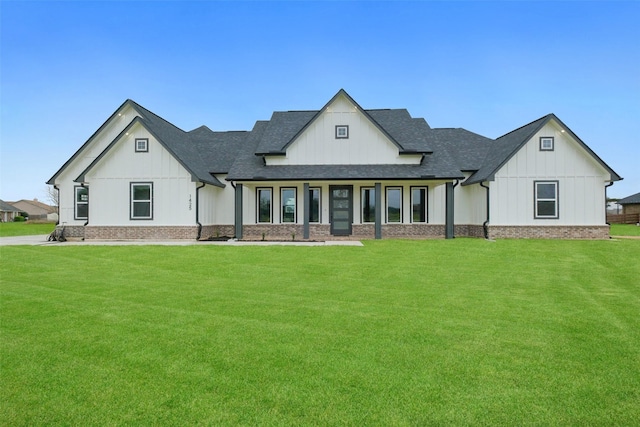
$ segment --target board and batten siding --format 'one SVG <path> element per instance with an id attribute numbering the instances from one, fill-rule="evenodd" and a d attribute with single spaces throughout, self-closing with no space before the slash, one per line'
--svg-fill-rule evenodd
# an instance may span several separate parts
<path id="1" fill-rule="evenodd" d="M 421 160 L 421 155 L 406 155 L 400 156 L 398 147 L 365 116 L 359 109 L 343 96 L 340 96 L 324 111 L 311 124 L 286 150 L 286 156 L 266 156 L 267 165 L 320 165 L 343 164 L 419 164 Z M 335 126 L 345 125 L 349 127 L 349 133 L 348 138 L 336 138 L 336 131 Z"/>
<path id="2" fill-rule="evenodd" d="M 109 122 L 105 124 L 101 130 L 89 140 L 87 145 L 79 152 L 77 157 L 66 167 L 56 179 L 55 182 L 60 191 L 59 222 L 70 226 L 77 225 L 83 225 L 86 221 L 85 219 L 79 220 L 74 220 L 74 215 L 75 203 L 74 205 L 75 192 L 74 187 L 80 185 L 74 181 L 106 148 L 124 129 L 137 115 L 136 111 L 129 105 L 125 105 L 121 110 L 117 112 Z"/>
<path id="3" fill-rule="evenodd" d="M 195 216 L 196 202 L 195 195 L 196 183 L 192 181 L 191 174 L 159 143 L 138 123 L 130 130 L 128 135 L 121 138 L 99 162 L 87 173 L 86 178 L 89 188 L 89 223 L 93 226 L 164 226 L 195 225 Z M 153 183 L 153 220 L 130 219 L 130 186 L 132 182 Z M 148 152 L 135 152 L 135 138 L 148 138 Z"/>
<path id="4" fill-rule="evenodd" d="M 235 216 L 235 190 L 231 184 L 225 181 L 226 174 L 216 174 L 215 177 L 222 183 L 226 183 L 225 189 L 211 185 L 207 185 L 199 190 L 199 207 L 200 211 L 199 220 L 202 225 L 229 225 L 234 224 Z M 198 182 L 197 186 L 202 185 Z"/>
<path id="5" fill-rule="evenodd" d="M 491 225 L 538 225 L 542 226 L 563 225 L 604 225 L 606 220 L 605 213 L 605 194 L 604 187 L 610 178 L 609 173 L 566 132 L 562 132 L 560 127 L 551 120 L 539 131 L 496 173 L 494 181 L 490 182 Z M 534 181 L 558 181 L 559 202 L 559 219 L 534 219 Z M 554 137 L 554 151 L 539 151 L 540 137 Z"/>

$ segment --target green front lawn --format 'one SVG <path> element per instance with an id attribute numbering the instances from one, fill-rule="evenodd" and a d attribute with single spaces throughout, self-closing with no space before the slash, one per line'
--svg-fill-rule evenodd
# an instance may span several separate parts
<path id="1" fill-rule="evenodd" d="M 582 241 L 457 239 L 425 241 L 369 241 L 362 247 L 104 246 L 1 247 L 0 280 L 1 321 L 0 418 L 4 425 L 601 425 L 637 425 L 640 415 L 640 240 Z"/>
<path id="2" fill-rule="evenodd" d="M 610 233 L 611 236 L 640 236 L 640 226 L 633 224 L 611 224 Z"/>
<path id="3" fill-rule="evenodd" d="M 55 223 L 46 223 L 25 221 L 27 222 L 12 222 L 0 223 L 0 237 L 9 237 L 27 235 L 33 235 L 48 234 L 52 232 L 55 227 Z"/>

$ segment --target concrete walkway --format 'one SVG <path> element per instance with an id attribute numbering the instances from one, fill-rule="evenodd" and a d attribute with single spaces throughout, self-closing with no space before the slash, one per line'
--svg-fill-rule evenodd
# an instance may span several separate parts
<path id="1" fill-rule="evenodd" d="M 177 246 L 203 245 L 244 246 L 363 246 L 360 241 L 320 241 L 316 242 L 296 241 L 237 241 L 233 240 L 227 241 L 207 241 L 185 240 L 95 240 L 85 241 L 75 240 L 63 242 L 47 241 L 48 235 L 35 235 L 31 236 L 0 237 L 0 246 L 28 245 L 35 246 L 97 246 L 154 245 Z"/>

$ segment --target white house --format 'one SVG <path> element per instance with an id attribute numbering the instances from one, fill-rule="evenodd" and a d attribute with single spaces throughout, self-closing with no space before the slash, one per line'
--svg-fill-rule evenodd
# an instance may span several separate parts
<path id="1" fill-rule="evenodd" d="M 301 239 L 483 236 L 488 238 L 511 237 L 606 238 L 609 232 L 605 214 L 606 187 L 621 178 L 552 113 L 494 140 L 460 128 L 432 129 L 424 119 L 411 117 L 406 109 L 364 109 L 342 89 L 321 110 L 274 112 L 270 120 L 258 121 L 250 132 L 213 132 L 205 126 L 186 132 L 128 99 L 47 182 L 60 191 L 60 221 L 66 223 L 66 234 L 87 239 L 206 238 L 232 235 L 241 239 Z"/>

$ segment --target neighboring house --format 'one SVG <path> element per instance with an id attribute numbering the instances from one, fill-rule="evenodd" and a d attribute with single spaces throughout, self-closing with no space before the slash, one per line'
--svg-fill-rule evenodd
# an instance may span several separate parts
<path id="1" fill-rule="evenodd" d="M 21 211 L 8 203 L 0 200 L 0 222 L 10 222 L 14 221 L 14 218 L 19 215 Z"/>
<path id="2" fill-rule="evenodd" d="M 258 121 L 250 132 L 214 132 L 205 126 L 186 132 L 130 100 L 125 101 L 48 182 L 60 191 L 60 221 L 66 223 L 67 235 L 91 239 L 206 238 L 224 235 L 247 239 L 299 239 L 484 236 L 489 238 L 504 237 L 606 238 L 609 232 L 605 217 L 606 187 L 621 178 L 552 113 L 494 140 L 459 128 L 431 128 L 423 118 L 412 118 L 406 109 L 363 109 L 342 89 L 321 110 L 274 112 L 269 120 Z"/>
<path id="3" fill-rule="evenodd" d="M 58 219 L 51 216 L 56 214 L 56 207 L 48 205 L 37 200 L 38 199 L 28 200 L 23 199 L 16 202 L 8 202 L 13 206 L 23 212 L 27 213 L 30 220 L 34 220 L 38 219 L 41 220 L 54 219 Z"/>
<path id="4" fill-rule="evenodd" d="M 623 209 L 622 214 L 640 214 L 640 192 L 622 199 L 618 200 L 618 204 L 622 205 Z"/>

